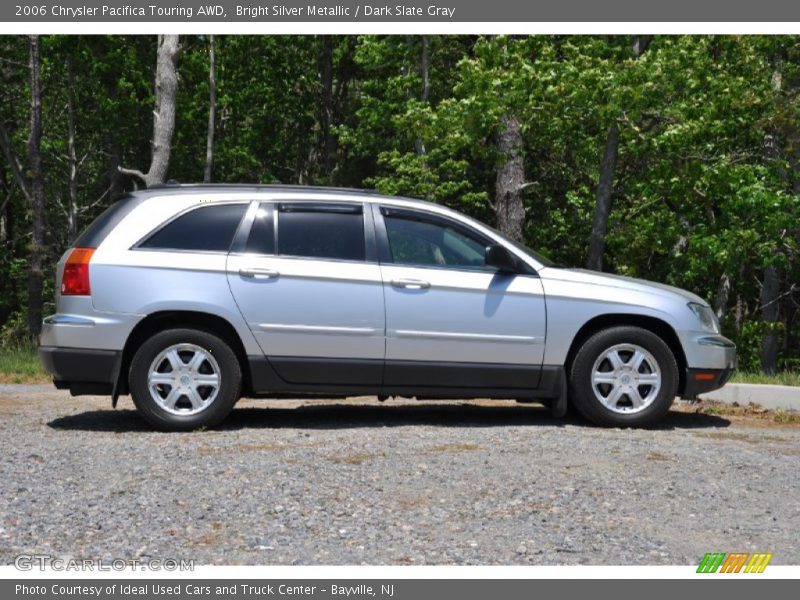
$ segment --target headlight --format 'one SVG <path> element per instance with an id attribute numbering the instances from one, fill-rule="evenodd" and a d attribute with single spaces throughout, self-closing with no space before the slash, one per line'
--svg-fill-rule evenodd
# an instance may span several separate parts
<path id="1" fill-rule="evenodd" d="M 696 316 L 705 330 L 715 333 L 720 333 L 719 323 L 716 315 L 710 307 L 698 303 L 690 302 L 688 306 Z"/>

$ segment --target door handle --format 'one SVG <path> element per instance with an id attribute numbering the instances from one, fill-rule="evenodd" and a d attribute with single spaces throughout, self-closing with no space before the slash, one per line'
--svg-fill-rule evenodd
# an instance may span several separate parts
<path id="1" fill-rule="evenodd" d="M 270 279 L 278 278 L 280 274 L 277 270 L 262 268 L 244 268 L 239 270 L 240 276 L 249 278 Z"/>
<path id="2" fill-rule="evenodd" d="M 412 289 L 425 289 L 430 288 L 431 284 L 427 281 L 414 279 L 396 279 L 391 281 L 391 285 L 394 287 Z"/>

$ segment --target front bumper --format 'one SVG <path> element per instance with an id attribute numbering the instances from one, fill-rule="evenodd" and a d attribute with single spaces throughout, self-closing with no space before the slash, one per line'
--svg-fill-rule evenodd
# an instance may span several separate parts
<path id="1" fill-rule="evenodd" d="M 737 364 L 736 347 L 734 343 L 721 335 L 703 335 L 692 337 L 689 343 L 684 345 L 688 366 L 686 370 L 681 397 L 685 399 L 696 399 L 697 395 L 719 389 L 725 385 L 735 370 Z"/>
<path id="2" fill-rule="evenodd" d="M 688 400 L 695 400 L 699 394 L 706 393 L 720 388 L 724 386 L 730 378 L 735 370 L 734 368 L 718 370 L 686 368 L 684 389 L 681 395 L 682 398 Z"/>
<path id="3" fill-rule="evenodd" d="M 53 375 L 54 384 L 59 389 L 69 389 L 73 396 L 86 394 L 101 395 L 112 394 L 122 355 L 122 351 L 40 346 L 39 351 L 39 356 L 46 370 Z"/>

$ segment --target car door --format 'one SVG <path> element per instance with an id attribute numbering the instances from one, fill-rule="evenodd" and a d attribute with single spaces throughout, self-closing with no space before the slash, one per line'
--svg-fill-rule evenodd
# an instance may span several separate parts
<path id="1" fill-rule="evenodd" d="M 379 386 L 381 378 L 385 350 L 384 333 L 385 322 L 381 274 L 376 259 L 372 218 L 361 203 L 280 201 L 261 203 L 250 216 L 252 223 L 246 243 L 229 254 L 227 269 L 230 288 L 242 314 L 274 371 L 287 383 L 314 385 L 328 384 Z"/>
<path id="2" fill-rule="evenodd" d="M 473 228 L 446 216 L 411 209 L 382 206 L 374 211 L 386 306 L 386 363 L 383 382 L 388 391 L 412 384 L 423 388 L 421 393 L 446 393 L 447 388 L 486 390 L 532 389 L 538 387 L 542 364 L 546 327 L 544 294 L 540 279 L 533 270 L 524 274 L 505 274 L 485 265 L 486 246 L 495 242 Z"/>

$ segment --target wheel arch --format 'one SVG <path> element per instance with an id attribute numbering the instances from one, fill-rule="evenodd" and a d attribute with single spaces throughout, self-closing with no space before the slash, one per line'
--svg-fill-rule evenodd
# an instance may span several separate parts
<path id="1" fill-rule="evenodd" d="M 687 360 L 678 336 L 674 329 L 666 322 L 658 318 L 644 315 L 617 313 L 598 315 L 586 322 L 576 333 L 570 346 L 564 366 L 566 374 L 570 372 L 575 355 L 586 340 L 601 330 L 616 326 L 636 326 L 649 331 L 658 336 L 668 345 L 678 365 L 678 373 L 679 377 L 678 390 L 679 395 L 685 389 Z"/>
<path id="2" fill-rule="evenodd" d="M 248 395 L 252 389 L 252 383 L 248 360 L 243 344 L 234 326 L 225 318 L 209 313 L 198 311 L 166 310 L 152 313 L 141 320 L 132 330 L 126 341 L 122 354 L 114 388 L 114 401 L 118 395 L 129 394 L 128 375 L 133 357 L 141 344 L 154 334 L 168 329 L 185 328 L 197 329 L 216 335 L 228 343 L 239 361 L 242 374 L 242 395 Z"/>

